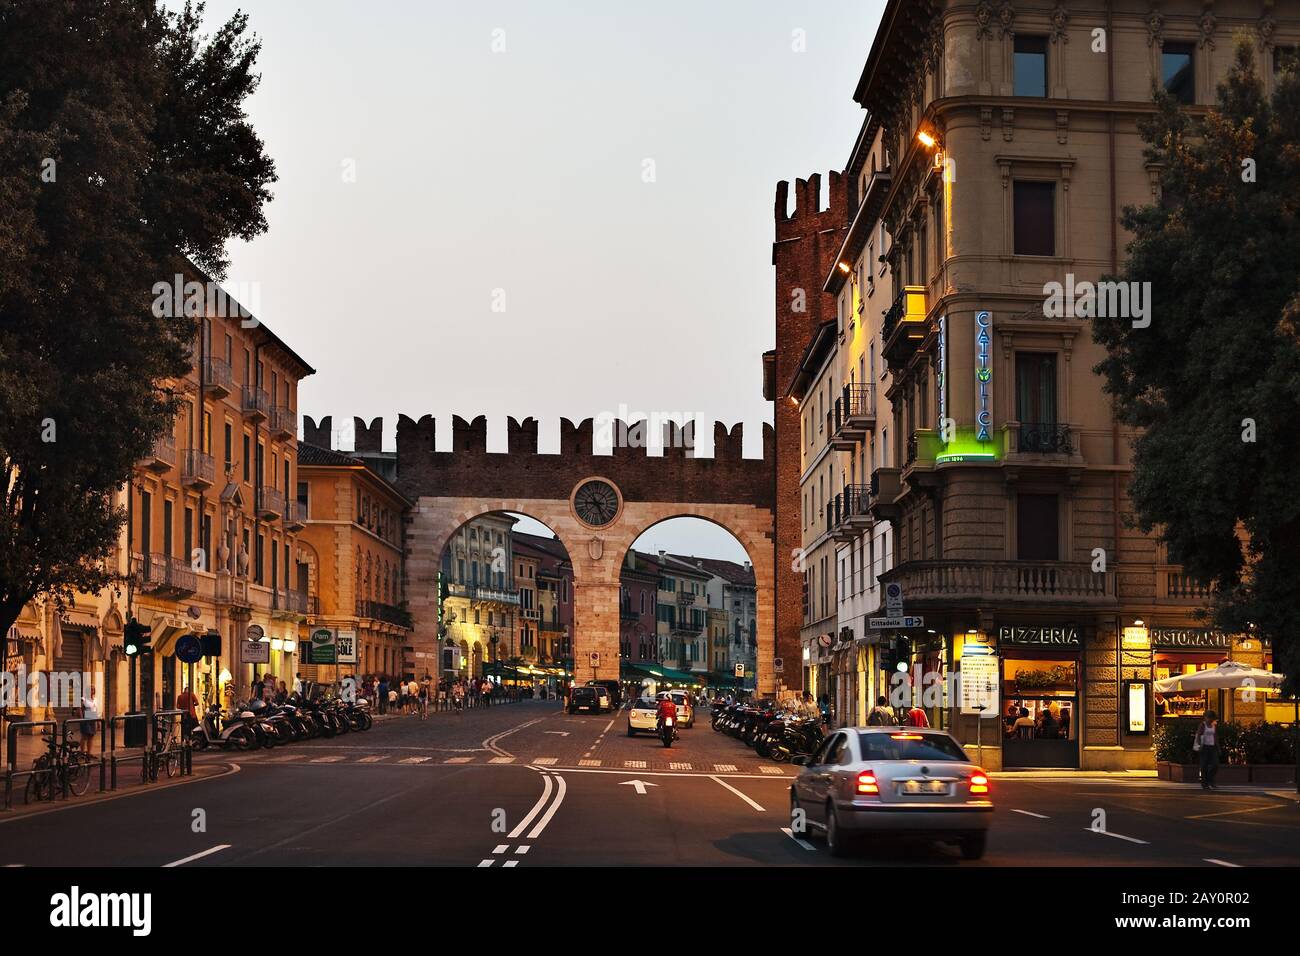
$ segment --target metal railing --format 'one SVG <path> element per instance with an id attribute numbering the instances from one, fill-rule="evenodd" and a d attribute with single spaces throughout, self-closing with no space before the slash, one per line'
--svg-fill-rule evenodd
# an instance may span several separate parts
<path id="1" fill-rule="evenodd" d="M 174 437 L 170 434 L 166 434 L 155 439 L 148 454 L 140 462 L 146 468 L 164 471 L 174 467 L 177 461 L 177 447 Z"/>
<path id="2" fill-rule="evenodd" d="M 1043 423 L 1021 423 L 1018 430 L 1017 452 L 1028 454 L 1070 454 L 1073 450 L 1071 431 L 1067 425 Z"/>
<path id="3" fill-rule="evenodd" d="M 285 495 L 273 486 L 261 486 L 257 491 L 257 512 L 263 516 L 283 516 L 285 505 Z"/>
<path id="4" fill-rule="evenodd" d="M 358 600 L 356 604 L 356 613 L 358 617 L 364 617 L 408 628 L 412 626 L 411 613 L 402 607 L 371 600 Z"/>
<path id="5" fill-rule="evenodd" d="M 278 435 L 296 435 L 297 428 L 296 417 L 292 409 L 286 406 L 276 405 L 271 407 L 269 417 L 269 426 L 272 433 Z"/>
<path id="6" fill-rule="evenodd" d="M 303 503 L 295 500 L 286 500 L 285 507 L 283 518 L 286 525 L 304 525 L 307 521 L 307 508 Z"/>
<path id="7" fill-rule="evenodd" d="M 223 359 L 210 357 L 205 360 L 205 386 L 229 394 L 233 389 L 233 378 L 230 364 Z"/>
<path id="8" fill-rule="evenodd" d="M 215 481 L 215 460 L 212 455 L 195 449 L 190 449 L 186 451 L 182 477 L 183 482 L 187 484 L 203 483 L 210 485 Z"/>
<path id="9" fill-rule="evenodd" d="M 257 415 L 265 418 L 269 414 L 270 400 L 266 390 L 246 385 L 242 387 L 241 400 L 241 408 L 246 414 Z"/>

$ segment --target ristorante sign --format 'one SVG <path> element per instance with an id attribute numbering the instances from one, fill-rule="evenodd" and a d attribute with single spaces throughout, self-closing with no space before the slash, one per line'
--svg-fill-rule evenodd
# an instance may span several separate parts
<path id="1" fill-rule="evenodd" d="M 1080 642 L 1077 625 L 1064 625 L 1062 626 L 1001 626 L 998 632 L 999 642 L 1003 644 L 1052 646 L 1079 646 Z"/>
<path id="2" fill-rule="evenodd" d="M 1203 629 L 1173 628 L 1163 628 L 1155 627 L 1150 630 L 1152 646 L 1169 649 L 1229 649 L 1231 645 L 1231 636 L 1225 633 Z"/>

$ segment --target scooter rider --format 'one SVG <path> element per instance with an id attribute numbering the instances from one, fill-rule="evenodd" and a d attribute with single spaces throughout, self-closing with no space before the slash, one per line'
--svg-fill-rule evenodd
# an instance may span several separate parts
<path id="1" fill-rule="evenodd" d="M 657 727 L 662 730 L 666 718 L 672 718 L 675 726 L 677 715 L 677 709 L 675 704 L 670 696 L 664 696 L 659 702 L 657 709 Z"/>

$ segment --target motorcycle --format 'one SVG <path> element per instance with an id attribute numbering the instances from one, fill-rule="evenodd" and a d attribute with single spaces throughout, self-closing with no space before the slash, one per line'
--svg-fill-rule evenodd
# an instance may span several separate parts
<path id="1" fill-rule="evenodd" d="M 671 717 L 664 717 L 659 720 L 659 736 L 665 748 L 671 748 L 672 744 L 678 737 L 675 718 Z"/>
<path id="2" fill-rule="evenodd" d="M 791 718 L 781 721 L 780 731 L 769 748 L 769 755 L 775 762 L 786 762 L 797 756 L 809 756 L 821 745 L 826 736 L 820 720 L 813 718 Z"/>

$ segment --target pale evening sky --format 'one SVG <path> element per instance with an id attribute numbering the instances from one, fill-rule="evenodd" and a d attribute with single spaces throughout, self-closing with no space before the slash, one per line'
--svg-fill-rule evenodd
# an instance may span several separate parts
<path id="1" fill-rule="evenodd" d="M 350 426 L 351 415 L 385 418 L 385 447 L 393 447 L 397 414 L 438 416 L 439 448 L 449 450 L 451 415 L 488 415 L 490 449 L 504 450 L 506 415 L 540 419 L 542 451 L 558 451 L 558 420 L 614 413 L 698 416 L 701 452 L 711 451 L 712 419 L 746 422 L 746 454 L 761 455 L 761 425 L 771 414 L 761 395 L 761 353 L 773 346 L 772 210 L 775 182 L 843 166 L 863 115 L 850 98 L 883 8 L 883 0 L 727 0 L 641 4 L 603 0 L 520 2 L 209 0 L 206 22 L 210 29 L 241 7 L 263 43 L 259 66 L 263 79 L 248 111 L 278 169 L 267 235 L 233 246 L 229 282 L 258 284 L 257 315 L 319 371 L 300 385 L 299 412 Z M 731 537 L 712 529 L 728 547 L 720 553 L 703 530 L 641 544 L 737 557 Z M 355 182 L 344 182 L 344 161 L 355 162 Z M 802 30 L 807 52 L 793 51 Z M 337 441 L 351 448 L 350 428 Z"/>

